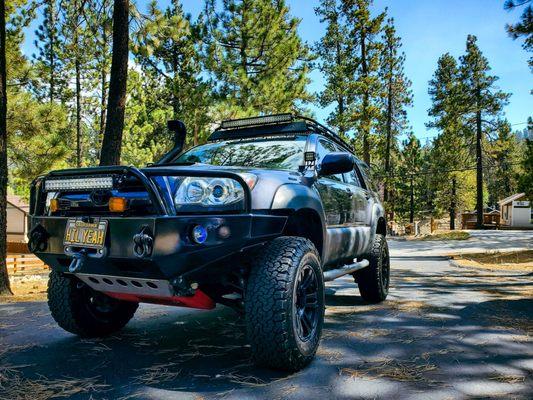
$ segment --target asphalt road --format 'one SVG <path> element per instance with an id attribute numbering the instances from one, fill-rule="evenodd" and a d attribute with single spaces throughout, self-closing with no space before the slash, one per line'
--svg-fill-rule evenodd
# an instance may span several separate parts
<path id="1" fill-rule="evenodd" d="M 242 324 L 231 310 L 221 307 L 208 312 L 142 304 L 135 317 L 121 334 L 102 340 L 81 340 L 59 329 L 52 319 L 44 302 L 0 304 L 0 399 L 39 399 L 57 395 L 82 399 L 220 399 L 318 399 L 395 398 L 400 399 L 533 398 L 533 285 L 531 275 L 503 271 L 495 272 L 458 268 L 451 265 L 443 254 L 491 249 L 533 248 L 533 232 L 481 232 L 465 242 L 438 242 L 390 241 L 392 260 L 392 286 L 387 301 L 379 305 L 365 305 L 360 298 L 352 279 L 344 278 L 328 284 L 326 324 L 322 342 L 315 361 L 306 369 L 296 374 L 279 373 L 255 368 L 250 362 Z"/>

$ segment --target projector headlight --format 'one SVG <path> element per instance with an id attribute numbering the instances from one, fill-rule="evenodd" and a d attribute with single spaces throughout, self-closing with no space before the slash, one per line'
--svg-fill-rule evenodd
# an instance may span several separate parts
<path id="1" fill-rule="evenodd" d="M 193 205 L 207 207 L 232 205 L 244 201 L 244 190 L 239 182 L 233 179 L 227 178 L 188 177 L 187 177 L 181 181 L 174 195 L 174 201 L 176 208 L 181 209 L 186 206 Z M 241 174 L 247 185 L 252 189 L 255 184 L 257 177 L 251 174 Z"/>

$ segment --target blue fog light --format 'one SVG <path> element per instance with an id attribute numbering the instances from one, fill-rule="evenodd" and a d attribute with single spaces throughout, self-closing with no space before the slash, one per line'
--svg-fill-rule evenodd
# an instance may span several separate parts
<path id="1" fill-rule="evenodd" d="M 192 237 L 193 241 L 199 244 L 203 244 L 206 241 L 207 237 L 207 232 L 206 228 L 200 225 L 196 225 L 192 230 Z"/>

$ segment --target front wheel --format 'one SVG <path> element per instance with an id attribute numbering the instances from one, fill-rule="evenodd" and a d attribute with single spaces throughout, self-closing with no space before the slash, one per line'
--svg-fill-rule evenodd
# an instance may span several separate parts
<path id="1" fill-rule="evenodd" d="M 102 293 L 95 291 L 73 276 L 63 274 L 56 271 L 51 271 L 48 286 L 48 305 L 53 317 L 60 327 L 67 331 L 83 337 L 100 337 L 109 335 L 123 328 L 133 316 L 138 307 L 138 303 L 116 300 Z"/>
<path id="2" fill-rule="evenodd" d="M 365 301 L 372 303 L 378 303 L 386 299 L 388 294 L 390 277 L 390 260 L 387 242 L 385 236 L 380 234 L 376 234 L 369 253 L 364 256 L 369 262 L 369 266 L 355 273 L 354 277 L 358 285 L 361 296 Z"/>
<path id="3" fill-rule="evenodd" d="M 301 369 L 313 359 L 319 344 L 324 317 L 324 285 L 319 256 L 312 242 L 304 238 L 292 237 L 279 237 L 265 246 L 251 270 L 247 285 L 245 299 L 246 325 L 254 361 L 259 365 L 282 370 L 296 371 Z"/>

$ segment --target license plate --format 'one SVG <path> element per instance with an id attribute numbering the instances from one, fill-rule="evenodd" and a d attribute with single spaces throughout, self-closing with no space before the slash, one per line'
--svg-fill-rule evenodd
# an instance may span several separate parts
<path id="1" fill-rule="evenodd" d="M 64 240 L 64 245 L 68 245 L 91 248 L 100 249 L 104 247 L 108 221 L 106 220 L 102 220 L 95 222 L 87 222 L 77 219 L 69 219 L 66 226 Z"/>

